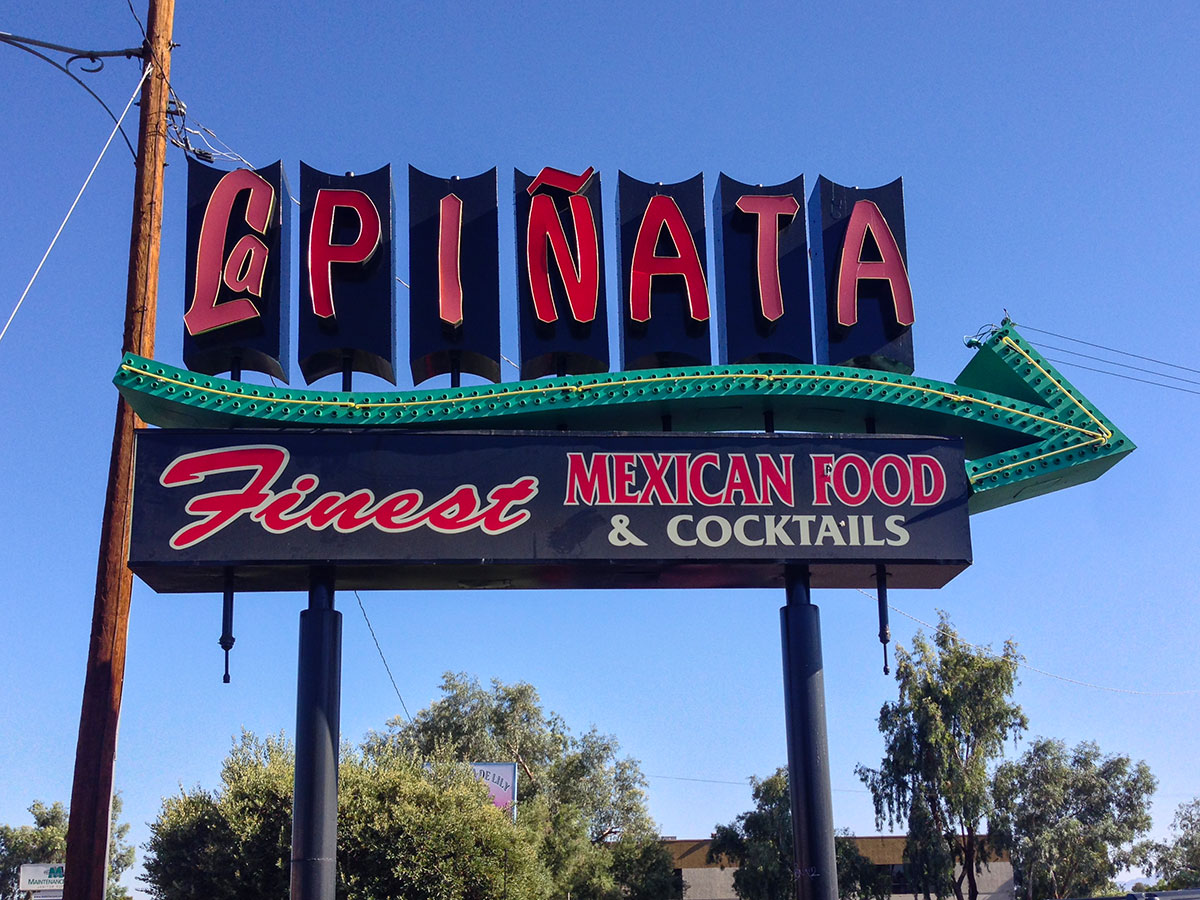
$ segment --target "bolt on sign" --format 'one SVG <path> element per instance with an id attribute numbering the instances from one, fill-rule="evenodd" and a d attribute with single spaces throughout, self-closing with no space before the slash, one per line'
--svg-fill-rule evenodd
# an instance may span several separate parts
<path id="1" fill-rule="evenodd" d="M 520 377 L 609 372 L 614 356 L 623 370 L 714 363 L 710 335 L 715 329 L 718 365 L 748 362 L 819 363 L 912 373 L 913 300 L 908 275 L 901 180 L 873 189 L 847 188 L 821 177 L 805 208 L 804 176 L 774 186 L 746 185 L 721 174 L 714 197 L 715 296 L 707 267 L 708 222 L 703 173 L 675 184 L 643 182 L 618 172 L 616 230 L 612 241 L 618 260 L 620 321 L 614 355 L 609 346 L 601 175 L 593 167 L 575 173 L 544 167 L 535 176 L 513 170 Z M 289 205 L 282 165 L 226 173 L 189 159 L 184 360 L 189 369 L 207 374 L 248 369 L 287 379 Z M 397 369 L 393 207 L 391 166 L 363 175 L 331 175 L 300 164 L 299 366 L 307 383 L 336 372 L 365 371 L 394 383 Z M 501 381 L 498 170 L 468 178 L 436 177 L 409 166 L 409 367 L 415 384 L 441 374 L 471 373 L 493 382 Z"/>

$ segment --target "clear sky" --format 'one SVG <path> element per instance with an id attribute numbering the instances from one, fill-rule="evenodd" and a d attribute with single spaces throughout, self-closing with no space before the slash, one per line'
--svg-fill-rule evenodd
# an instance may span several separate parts
<path id="1" fill-rule="evenodd" d="M 606 233 L 615 235 L 611 200 L 618 168 L 644 181 L 678 181 L 704 171 L 709 197 L 718 173 L 769 185 L 803 174 L 867 187 L 904 177 L 918 375 L 951 381 L 971 357 L 961 338 L 1009 312 L 1019 323 L 1193 368 L 1200 323 L 1197 282 L 1200 8 L 1191 3 L 1010 4 L 594 3 L 295 3 L 179 1 L 172 82 L 193 126 L 204 125 L 256 166 L 282 159 L 295 186 L 301 160 L 331 172 L 396 166 L 398 272 L 407 273 L 407 163 L 446 177 L 500 167 L 503 303 L 516 303 L 510 199 L 503 188 L 512 169 L 597 167 L 606 179 Z M 1100 481 L 973 518 L 975 565 L 942 590 L 893 592 L 895 606 L 928 622 L 944 607 L 967 641 L 998 646 L 1013 637 L 1033 668 L 1024 670 L 1016 693 L 1035 735 L 1097 741 L 1103 751 L 1146 759 L 1159 779 L 1154 833 L 1164 834 L 1176 806 L 1200 793 L 1195 449 L 1200 374 L 1171 368 L 1188 394 L 1064 365 L 1073 383 L 1140 446 Z M 751 591 L 371 593 L 361 595 L 409 710 L 428 704 L 445 669 L 531 684 L 575 729 L 613 732 L 649 776 L 649 805 L 664 834 L 702 838 L 749 806 L 748 775 L 767 775 L 785 761 L 777 592 Z M 128 149 L 115 142 L 0 347 L 0 561 L 5 595 L 0 608 L 0 822 L 26 823 L 29 802 L 69 799 L 120 350 L 133 171 Z M 186 786 L 215 786 L 219 763 L 239 731 L 293 731 L 299 594 L 239 597 L 230 685 L 221 684 L 219 596 L 160 596 L 136 585 L 116 776 L 135 843 L 144 843 L 163 796 Z M 34 57 L 0 45 L 0 317 L 6 320 L 110 131 L 111 121 L 83 90 Z M 865 834 L 875 830 L 870 801 L 852 769 L 880 761 L 876 716 L 896 685 L 881 673 L 873 597 L 821 592 L 835 823 Z M 138 45 L 141 33 L 124 0 L 10 0 L 0 14 L 0 31 L 104 50 Z M 354 742 L 401 710 L 353 595 L 341 595 L 345 621 L 342 730 Z M 173 149 L 167 174 L 157 358 L 182 364 L 185 156 Z M 86 82 L 119 112 L 139 78 L 135 62 L 114 60 Z M 896 640 L 907 646 L 917 623 L 893 613 Z M 1100 356 L 1101 351 L 1027 331 L 1032 339 Z"/>

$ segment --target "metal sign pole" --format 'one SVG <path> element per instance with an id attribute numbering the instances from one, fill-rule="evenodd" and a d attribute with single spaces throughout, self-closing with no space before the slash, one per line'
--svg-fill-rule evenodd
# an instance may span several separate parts
<path id="1" fill-rule="evenodd" d="M 293 824 L 290 893 L 291 900 L 334 900 L 336 885 L 338 763 L 340 732 L 340 692 L 342 615 L 334 609 L 334 581 L 332 569 L 313 571 L 309 592 L 309 607 L 300 613 L 300 627 Z"/>
<path id="2" fill-rule="evenodd" d="M 811 602 L 809 572 L 806 566 L 790 566 L 785 573 L 786 605 L 780 609 L 783 655 L 789 779 L 797 900 L 837 900 L 838 894 L 824 693 L 819 611 Z"/>

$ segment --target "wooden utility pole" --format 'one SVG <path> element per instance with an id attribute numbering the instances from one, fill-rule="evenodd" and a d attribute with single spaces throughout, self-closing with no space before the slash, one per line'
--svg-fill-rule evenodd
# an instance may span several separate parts
<path id="1" fill-rule="evenodd" d="M 134 430 L 138 419 L 122 397 L 118 400 L 101 534 L 93 614 L 74 773 L 65 864 L 64 900 L 103 900 L 107 878 L 110 814 L 118 724 L 121 705 L 133 574 L 127 568 L 129 519 L 131 506 Z M 167 143 L 167 115 L 174 0 L 149 0 L 148 27 L 142 64 L 155 67 L 142 87 L 123 343 L 123 350 L 152 358 L 154 350 L 164 168 Z"/>

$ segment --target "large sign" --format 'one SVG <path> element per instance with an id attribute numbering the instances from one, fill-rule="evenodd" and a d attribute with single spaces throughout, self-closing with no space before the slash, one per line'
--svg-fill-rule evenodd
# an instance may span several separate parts
<path id="1" fill-rule="evenodd" d="M 971 563 L 962 441 L 938 437 L 548 433 L 200 432 L 165 430 L 138 433 L 130 567 L 154 589 L 167 592 L 220 590 L 229 571 L 237 590 L 304 589 L 314 566 L 334 566 L 337 588 L 768 586 L 781 584 L 785 565 L 809 565 L 815 586 L 873 586 L 877 563 L 885 565 L 895 587 L 939 587 Z"/>
<path id="2" fill-rule="evenodd" d="M 708 267 L 708 216 L 703 173 L 678 183 L 646 182 L 617 173 L 617 227 L 611 231 L 620 278 L 616 354 L 609 351 L 601 177 L 592 166 L 576 173 L 544 166 L 535 176 L 514 169 L 512 184 L 516 240 L 518 364 L 521 378 L 592 373 L 617 368 L 628 370 L 713 363 L 712 332 L 719 363 L 787 362 L 847 365 L 911 373 L 913 319 L 900 180 L 876 189 L 847 188 L 821 177 L 806 207 L 803 176 L 772 186 L 744 184 L 721 174 L 714 199 L 715 293 Z M 203 374 L 254 369 L 285 378 L 288 220 L 280 215 L 283 169 L 226 172 L 190 162 L 186 355 Z M 369 372 L 394 382 L 395 351 L 391 181 L 390 166 L 364 176 L 334 176 L 302 165 L 300 184 L 301 233 L 299 365 L 307 383 L 333 373 Z M 471 373 L 493 382 L 502 381 L 498 170 L 464 178 L 435 176 L 409 166 L 409 364 L 415 384 L 438 375 Z M 815 296 L 809 297 L 810 243 Z"/>

